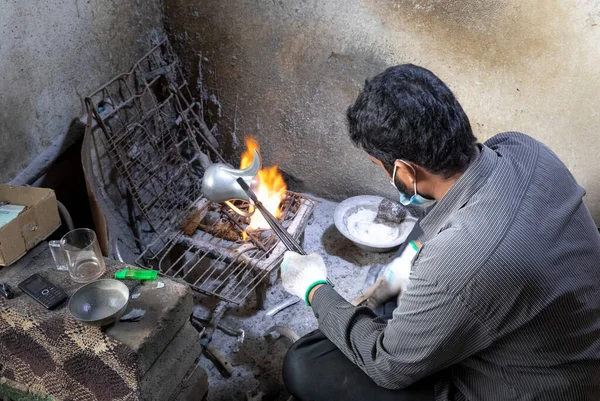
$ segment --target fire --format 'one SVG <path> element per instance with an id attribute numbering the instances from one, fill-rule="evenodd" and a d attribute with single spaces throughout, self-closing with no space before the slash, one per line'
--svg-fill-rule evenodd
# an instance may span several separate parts
<path id="1" fill-rule="evenodd" d="M 276 166 L 262 168 L 257 174 L 253 188 L 257 197 L 270 213 L 279 218 L 281 213 L 280 206 L 285 197 L 285 193 L 287 188 L 284 179 Z M 245 138 L 246 149 L 242 156 L 240 166 L 241 169 L 247 168 L 252 162 L 255 149 L 260 150 L 259 146 L 255 138 L 249 136 Z M 271 227 L 258 210 L 252 215 L 248 229 L 267 229 Z M 243 237 L 246 238 L 246 232 Z"/>

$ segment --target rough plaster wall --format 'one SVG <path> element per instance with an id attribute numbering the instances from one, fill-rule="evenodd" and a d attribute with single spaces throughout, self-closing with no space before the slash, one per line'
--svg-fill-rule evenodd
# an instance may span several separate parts
<path id="1" fill-rule="evenodd" d="M 72 119 L 84 114 L 83 98 L 117 73 L 127 70 L 150 47 L 151 39 L 164 35 L 160 0 L 129 1 L 99 0 L 58 0 L 49 2 L 24 0 L 2 0 L 0 7 L 0 183 L 10 180 L 58 136 L 67 132 Z"/>
<path id="2" fill-rule="evenodd" d="M 264 161 L 281 165 L 283 169 L 304 181 L 305 189 L 332 198 L 364 193 L 382 193 L 396 197 L 383 174 L 367 160 L 366 155 L 352 147 L 345 128 L 344 111 L 355 97 L 364 80 L 391 65 L 410 62 L 429 68 L 450 85 L 468 113 L 477 136 L 482 141 L 501 131 L 520 130 L 548 144 L 561 158 L 588 192 L 586 202 L 600 222 L 600 169 L 596 161 L 600 146 L 598 130 L 600 123 L 600 0 L 304 0 L 300 1 L 214 0 L 165 0 L 166 19 L 191 68 L 198 49 L 208 58 L 208 82 L 217 87 L 231 131 L 233 115 L 237 115 L 237 132 L 256 134 L 262 144 Z"/>

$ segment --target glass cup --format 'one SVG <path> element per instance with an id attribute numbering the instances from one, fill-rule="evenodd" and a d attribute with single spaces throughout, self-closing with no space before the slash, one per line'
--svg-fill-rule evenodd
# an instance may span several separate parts
<path id="1" fill-rule="evenodd" d="M 61 240 L 49 242 L 49 246 L 58 270 L 68 270 L 70 275 L 73 280 L 79 283 L 86 283 L 97 279 L 105 273 L 106 269 L 103 257 L 94 231 L 86 228 L 81 228 L 69 232 L 63 236 Z"/>

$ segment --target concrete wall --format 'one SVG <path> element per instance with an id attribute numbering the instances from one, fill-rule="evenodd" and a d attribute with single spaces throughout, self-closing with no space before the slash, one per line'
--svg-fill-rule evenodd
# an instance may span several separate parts
<path id="1" fill-rule="evenodd" d="M 101 0 L 57 0 L 51 1 L 5 0 L 0 3 L 0 183 L 10 180 L 58 136 L 67 132 L 72 119 L 84 114 L 83 98 L 114 75 L 127 69 L 149 48 L 152 38 L 164 35 L 160 0 L 127 1 Z"/>
<path id="2" fill-rule="evenodd" d="M 346 108 L 354 99 L 365 77 L 371 76 L 391 65 L 410 62 L 432 69 L 453 89 L 470 117 L 476 135 L 481 141 L 501 131 L 520 130 L 548 144 L 562 159 L 588 191 L 586 202 L 600 223 L 600 170 L 597 159 L 600 149 L 600 45 L 600 0 L 319 0 L 286 1 L 227 0 L 165 0 L 167 19 L 173 35 L 185 50 L 180 53 L 194 69 L 196 51 L 203 50 L 210 68 L 205 75 L 210 85 L 218 88 L 230 131 L 237 102 L 237 132 L 258 135 L 266 162 L 279 164 L 286 171 L 303 180 L 307 190 L 333 198 L 365 193 L 383 193 L 396 197 L 383 174 L 368 161 L 365 154 L 353 148 L 346 132 L 344 114 Z"/>

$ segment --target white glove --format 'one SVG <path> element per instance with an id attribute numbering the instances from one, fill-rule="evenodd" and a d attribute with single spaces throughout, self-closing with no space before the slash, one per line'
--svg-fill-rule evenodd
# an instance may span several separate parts
<path id="1" fill-rule="evenodd" d="M 309 305 L 308 296 L 311 291 L 316 285 L 323 284 L 327 284 L 327 270 L 322 257 L 316 254 L 302 255 L 294 252 L 286 251 L 281 266 L 281 275 L 283 286 L 288 292 L 305 300 L 306 304 Z"/>
<path id="2" fill-rule="evenodd" d="M 411 241 L 401 255 L 392 261 L 385 269 L 382 276 L 384 280 L 388 282 L 390 290 L 395 293 L 407 291 L 406 289 L 410 280 L 409 278 L 412 266 L 412 262 L 419 248 L 417 244 L 413 241 Z"/>

